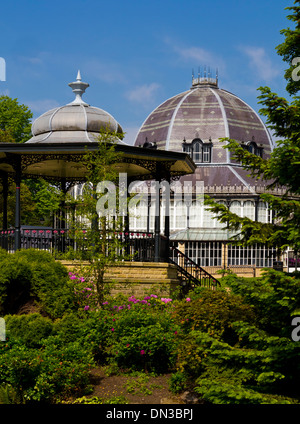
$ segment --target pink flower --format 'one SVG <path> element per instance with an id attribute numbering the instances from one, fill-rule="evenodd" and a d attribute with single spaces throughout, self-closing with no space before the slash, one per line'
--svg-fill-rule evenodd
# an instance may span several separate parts
<path id="1" fill-rule="evenodd" d="M 84 307 L 85 312 L 87 310 L 89 310 L 89 306 L 88 305 Z"/>
<path id="2" fill-rule="evenodd" d="M 186 298 L 186 301 L 189 302 L 192 300 L 190 298 Z"/>
<path id="3" fill-rule="evenodd" d="M 141 355 L 145 355 L 147 353 L 143 350 L 141 350 L 140 353 Z"/>
<path id="4" fill-rule="evenodd" d="M 114 328 L 112 328 L 111 331 L 114 332 Z"/>
<path id="5" fill-rule="evenodd" d="M 169 298 L 161 298 L 161 302 L 162 301 L 166 303 L 170 302 L 173 300 Z"/>

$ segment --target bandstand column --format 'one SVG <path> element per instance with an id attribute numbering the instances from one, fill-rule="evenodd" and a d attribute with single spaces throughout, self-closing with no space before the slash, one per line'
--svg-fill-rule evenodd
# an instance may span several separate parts
<path id="1" fill-rule="evenodd" d="M 163 258 L 166 262 L 169 260 L 170 246 L 170 179 L 169 177 L 166 181 L 165 191 L 164 198 L 165 206 L 164 227 L 164 235 L 165 239 L 164 254 L 164 258 Z"/>
<path id="2" fill-rule="evenodd" d="M 2 229 L 5 230 L 6 230 L 8 226 L 7 213 L 7 209 L 8 191 L 8 177 L 7 173 L 3 173 L 2 178 L 2 185 L 3 189 L 2 193 L 3 197 L 3 217 L 2 221 L 3 221 L 2 225 Z"/>
<path id="3" fill-rule="evenodd" d="M 156 262 L 160 262 L 160 251 L 161 241 L 160 230 L 161 208 L 160 185 L 159 181 L 155 181 L 155 211 L 154 232 L 154 261 Z"/>
<path id="4" fill-rule="evenodd" d="M 17 159 L 15 165 L 15 182 L 16 186 L 15 205 L 15 251 L 19 250 L 21 247 L 21 207 L 20 202 L 21 198 L 20 193 L 21 179 L 22 175 L 21 168 L 21 157 L 17 157 Z"/>
<path id="5" fill-rule="evenodd" d="M 61 210 L 60 223 L 60 227 L 61 229 L 65 229 L 66 225 L 65 206 L 65 198 L 67 190 L 66 187 L 66 178 L 62 178 L 61 181 L 61 190 L 63 193 L 63 198 L 61 204 Z"/>

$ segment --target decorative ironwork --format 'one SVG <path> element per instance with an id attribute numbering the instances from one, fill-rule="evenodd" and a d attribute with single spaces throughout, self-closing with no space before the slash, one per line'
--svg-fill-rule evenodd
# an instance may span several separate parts
<path id="1" fill-rule="evenodd" d="M 74 153 L 70 154 L 48 153 L 34 154 L 23 154 L 21 155 L 22 161 L 21 160 L 22 166 L 22 171 L 26 170 L 29 166 L 38 163 L 45 161 L 53 160 L 69 162 L 75 162 L 77 163 L 82 161 L 83 154 L 85 154 L 85 152 L 82 154 L 78 154 Z"/>
<path id="2" fill-rule="evenodd" d="M 202 286 L 214 288 L 220 286 L 220 282 L 191 259 L 177 248 L 172 245 L 171 252 L 169 262 L 176 265 L 178 269 L 179 274 L 182 284 L 187 291 L 191 288 L 198 286 Z"/>
<path id="3" fill-rule="evenodd" d="M 71 229 L 57 229 L 42 227 L 26 228 L 21 228 L 21 248 L 26 249 L 33 248 L 41 250 L 46 250 L 54 254 L 66 252 L 71 249 L 78 250 L 80 244 L 80 249 L 87 249 L 86 229 L 80 230 L 75 232 Z M 124 255 L 126 254 L 129 260 L 136 261 L 150 262 L 154 260 L 154 233 L 142 232 L 122 231 L 113 234 L 121 243 Z M 15 248 L 14 241 L 15 233 L 15 229 L 0 230 L 0 247 L 10 252 L 14 252 Z"/>

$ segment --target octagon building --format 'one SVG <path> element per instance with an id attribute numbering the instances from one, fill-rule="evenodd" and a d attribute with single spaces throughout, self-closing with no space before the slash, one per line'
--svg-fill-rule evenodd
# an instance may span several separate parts
<path id="1" fill-rule="evenodd" d="M 261 245 L 249 246 L 236 246 L 229 242 L 232 235 L 227 230 L 223 230 L 224 224 L 220 224 L 203 204 L 203 198 L 197 196 L 197 187 L 202 185 L 204 193 L 224 204 L 234 213 L 265 223 L 273 221 L 272 212 L 266 203 L 260 200 L 260 194 L 266 191 L 267 183 L 263 183 L 248 176 L 248 172 L 232 159 L 231 154 L 224 146 L 227 138 L 236 140 L 248 151 L 264 158 L 268 157 L 273 149 L 273 143 L 267 128 L 254 110 L 237 96 L 218 87 L 218 78 L 199 77 L 192 80 L 192 85 L 190 89 L 167 100 L 160 105 L 146 118 L 139 131 L 135 140 L 135 145 L 139 146 L 150 143 L 159 149 L 188 153 L 197 166 L 194 174 L 181 177 L 180 182 L 192 185 L 193 195 L 190 202 L 186 202 L 174 195 L 170 205 L 170 225 L 171 239 L 189 257 L 199 265 L 214 273 L 217 269 L 230 267 L 239 272 L 255 275 L 260 268 L 273 266 L 273 262 L 277 259 L 274 250 Z M 132 226 L 138 231 L 143 223 L 137 219 L 132 219 Z M 146 205 L 141 202 L 139 207 L 145 209 Z M 150 225 L 155 221 L 152 217 Z M 275 194 L 282 194 L 277 190 Z M 135 216 L 139 216 L 138 209 Z"/>

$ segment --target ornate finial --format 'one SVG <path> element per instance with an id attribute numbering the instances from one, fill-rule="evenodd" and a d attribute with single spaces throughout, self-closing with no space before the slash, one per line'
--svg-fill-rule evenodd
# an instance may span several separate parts
<path id="1" fill-rule="evenodd" d="M 78 70 L 76 81 L 68 84 L 72 89 L 73 91 L 76 96 L 73 102 L 69 103 L 69 105 L 79 105 L 90 106 L 82 100 L 82 96 L 87 88 L 89 87 L 89 84 L 81 81 L 81 77 L 80 70 Z"/>
<path id="2" fill-rule="evenodd" d="M 199 66 L 198 73 L 198 78 L 194 78 L 194 72 L 193 71 L 192 78 L 192 87 L 190 88 L 197 88 L 202 86 L 206 86 L 208 85 L 212 87 L 217 87 L 218 89 L 218 70 L 216 70 L 216 77 L 214 78 L 213 79 L 212 74 L 210 66 L 209 66 L 207 71 L 207 67 L 205 64 L 203 72 L 203 77 L 202 75 L 202 71 L 200 67 Z"/>

